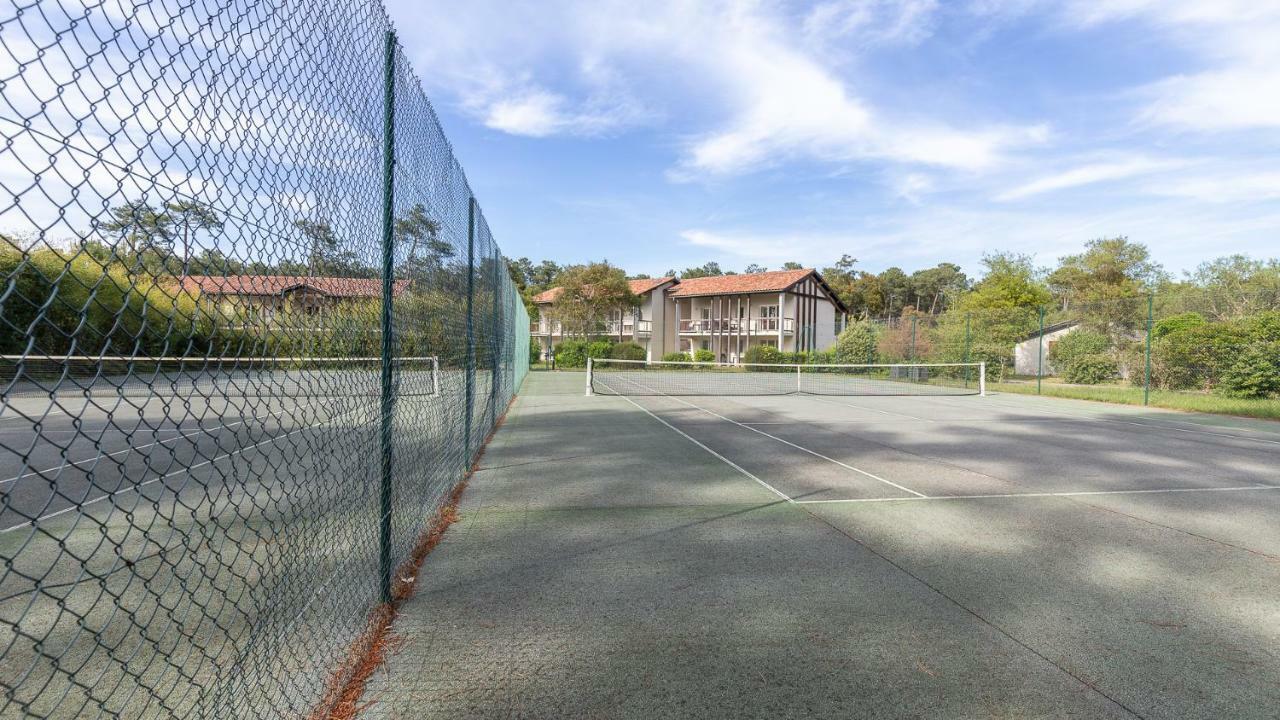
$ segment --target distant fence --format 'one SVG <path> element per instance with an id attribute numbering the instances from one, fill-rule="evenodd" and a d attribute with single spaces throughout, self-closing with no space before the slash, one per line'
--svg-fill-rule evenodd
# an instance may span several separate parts
<path id="1" fill-rule="evenodd" d="M 1153 390 L 1199 391 L 1239 398 L 1280 398 L 1280 291 L 1235 291 L 1212 288 L 1184 287 L 1164 292 L 1089 302 L 970 311 L 954 310 L 938 315 L 907 313 L 890 323 L 875 321 L 875 344 L 867 348 L 876 357 L 893 361 L 985 361 L 991 380 L 1041 384 L 1046 377 L 1077 385 L 1127 384 L 1149 393 Z"/>
<path id="2" fill-rule="evenodd" d="M 404 565 L 496 426 L 528 370 L 528 318 L 482 212 L 379 3 L 202 3 L 82 4 L 38 2 L 0 11 L 0 339 L 0 716 L 278 718 L 324 715 L 378 609 L 402 591 Z"/>

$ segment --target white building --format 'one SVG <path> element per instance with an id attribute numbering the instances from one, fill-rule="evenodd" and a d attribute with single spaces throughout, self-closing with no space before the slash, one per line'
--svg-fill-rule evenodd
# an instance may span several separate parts
<path id="1" fill-rule="evenodd" d="M 700 349 L 711 351 L 721 362 L 740 362 L 748 347 L 768 344 L 784 351 L 822 350 L 831 346 L 845 321 L 847 310 L 819 274 L 813 269 L 804 269 L 690 279 L 661 278 L 630 281 L 632 291 L 641 297 L 641 305 L 628 317 L 616 317 L 605 323 L 600 335 L 645 346 L 648 358 L 655 361 L 670 352 L 690 352 Z M 547 318 L 547 310 L 561 291 L 555 287 L 534 298 L 543 311 L 542 318 L 531 326 L 531 334 L 543 349 L 543 356 L 562 339 L 561 328 Z"/>
<path id="2" fill-rule="evenodd" d="M 1014 348 L 1015 374 L 1036 376 L 1041 370 L 1044 376 L 1051 376 L 1056 374 L 1049 360 L 1050 349 L 1062 337 L 1076 330 L 1079 324 L 1075 321 L 1066 321 L 1043 327 L 1043 343 L 1041 343 L 1041 334 L 1039 329 L 1017 343 Z"/>

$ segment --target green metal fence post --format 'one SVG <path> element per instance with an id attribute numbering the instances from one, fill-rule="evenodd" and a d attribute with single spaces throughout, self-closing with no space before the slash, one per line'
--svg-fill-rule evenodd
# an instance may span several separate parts
<path id="1" fill-rule="evenodd" d="M 472 459 L 471 443 L 473 419 L 475 368 L 475 347 L 473 311 L 474 303 L 474 290 L 475 210 L 475 198 L 470 196 L 468 207 L 468 252 L 467 259 L 466 338 L 465 383 L 464 462 L 462 470 L 464 478 L 469 471 Z"/>
<path id="2" fill-rule="evenodd" d="M 499 292 L 500 282 L 499 267 L 501 263 L 501 256 L 495 246 L 494 251 L 492 279 L 493 283 L 492 320 L 492 330 L 491 347 L 492 355 L 489 405 L 491 409 L 490 421 L 486 430 L 494 428 L 497 421 L 497 391 L 499 383 L 499 362 L 501 347 L 500 335 L 501 329 L 499 322 Z"/>
<path id="3" fill-rule="evenodd" d="M 917 331 L 917 318 L 914 314 L 912 317 L 911 334 L 909 357 L 909 362 L 914 362 L 916 353 Z"/>
<path id="4" fill-rule="evenodd" d="M 969 385 L 971 368 L 966 364 L 970 362 L 971 352 L 971 342 L 970 325 L 971 313 L 965 313 L 965 326 L 963 362 L 966 363 L 965 370 L 965 386 L 967 390 Z"/>
<path id="5" fill-rule="evenodd" d="M 1148 405 L 1150 392 L 1151 378 L 1151 354 L 1153 319 L 1153 302 L 1154 294 L 1148 293 L 1148 310 L 1146 328 L 1145 359 L 1144 398 L 1144 405 Z"/>
<path id="6" fill-rule="evenodd" d="M 1043 305 L 1038 308 L 1038 324 L 1039 328 L 1038 335 L 1038 355 L 1037 378 L 1037 394 L 1041 394 L 1043 373 L 1044 339 L 1044 329 L 1045 309 Z"/>
<path id="7" fill-rule="evenodd" d="M 382 270 L 381 347 L 381 471 L 379 539 L 380 547 L 380 596 L 383 603 L 392 602 L 392 572 L 391 525 L 392 501 L 392 451 L 394 408 L 392 357 L 394 349 L 392 304 L 394 280 L 393 216 L 394 212 L 394 81 L 396 38 L 393 31 L 385 33 L 384 52 L 383 157 L 382 174 Z"/>

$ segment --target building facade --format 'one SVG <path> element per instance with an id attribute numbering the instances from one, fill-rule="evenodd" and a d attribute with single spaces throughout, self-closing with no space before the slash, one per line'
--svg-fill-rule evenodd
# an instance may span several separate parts
<path id="1" fill-rule="evenodd" d="M 847 310 L 815 269 L 804 269 L 690 279 L 661 278 L 630 281 L 632 291 L 642 299 L 638 308 L 625 317 L 615 317 L 606 322 L 597 335 L 636 343 L 645 348 L 647 358 L 654 361 L 671 352 L 710 351 L 719 362 L 740 363 L 749 347 L 767 344 L 785 352 L 829 349 L 846 320 Z M 534 298 L 540 309 L 540 320 L 533 323 L 530 331 L 544 358 L 564 337 L 559 324 L 550 319 L 548 311 L 560 293 L 557 287 Z"/>

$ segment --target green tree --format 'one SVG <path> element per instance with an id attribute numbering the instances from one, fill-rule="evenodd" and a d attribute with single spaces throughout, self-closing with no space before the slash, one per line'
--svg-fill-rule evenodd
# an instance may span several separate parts
<path id="1" fill-rule="evenodd" d="M 836 339 L 834 346 L 835 361 L 839 363 L 859 364 L 875 362 L 878 337 L 878 328 L 869 321 L 864 320 L 848 324 Z"/>
<path id="2" fill-rule="evenodd" d="M 1047 304 L 1053 299 L 1049 289 L 1036 270 L 1030 256 L 1011 252 L 998 252 L 984 255 L 982 263 L 986 271 L 981 280 L 975 283 L 971 291 L 963 295 L 955 307 L 961 311 L 977 311 L 997 309 L 1034 308 Z"/>
<path id="3" fill-rule="evenodd" d="M 400 273 L 415 282 L 433 282 L 440 285 L 443 278 L 444 264 L 446 260 L 455 256 L 456 252 L 453 246 L 439 237 L 441 228 L 439 223 L 427 215 L 425 207 L 421 204 L 415 204 L 408 212 L 393 221 L 393 233 L 397 246 L 401 249 L 403 258 Z"/>
<path id="4" fill-rule="evenodd" d="M 701 266 L 689 268 L 678 274 L 681 279 L 691 279 L 709 277 L 722 276 L 726 274 L 716 262 L 708 262 Z"/>
<path id="5" fill-rule="evenodd" d="M 117 259 L 127 259 L 137 264 L 146 264 L 144 256 L 161 257 L 171 254 L 174 241 L 172 216 L 150 205 L 144 198 L 109 209 L 107 220 L 93 220 L 93 228 L 102 238 L 103 245 L 108 248 Z"/>
<path id="6" fill-rule="evenodd" d="M 878 275 L 884 300 L 883 312 L 890 316 L 897 317 L 901 315 L 904 308 L 915 304 L 915 298 L 912 292 L 910 277 L 899 267 L 890 267 Z"/>
<path id="7" fill-rule="evenodd" d="M 561 323 L 566 334 L 587 337 L 597 333 L 605 321 L 620 313 L 626 313 L 639 305 L 640 299 L 631 292 L 624 271 L 605 262 L 598 262 L 572 268 L 561 273 L 558 284 L 562 289 L 548 311 L 549 316 Z"/>
<path id="8" fill-rule="evenodd" d="M 944 261 L 933 268 L 916 271 L 910 277 L 911 292 L 921 311 L 931 315 L 942 313 L 954 299 L 968 289 L 969 282 L 967 277 L 958 265 Z"/>
<path id="9" fill-rule="evenodd" d="M 796 270 L 803 270 L 805 266 L 800 263 L 792 261 L 789 261 L 784 263 L 781 269 L 785 271 Z"/>
<path id="10" fill-rule="evenodd" d="M 759 264 L 751 263 L 744 269 L 744 273 L 748 274 L 752 274 L 766 272 L 768 271 L 768 268 Z"/>
<path id="11" fill-rule="evenodd" d="M 177 200 L 166 203 L 164 213 L 168 220 L 170 226 L 176 229 L 182 245 L 181 276 L 185 277 L 189 274 L 192 260 L 192 245 L 199 230 L 220 230 L 223 226 L 222 220 L 212 208 L 200 202 L 191 200 Z"/>
<path id="12" fill-rule="evenodd" d="M 1048 275 L 1048 284 L 1064 309 L 1068 308 L 1074 303 L 1098 303 L 1143 295 L 1154 290 L 1167 276 L 1162 267 L 1151 259 L 1149 250 L 1145 245 L 1129 241 L 1126 237 L 1093 239 L 1087 243 L 1085 252 L 1060 258 L 1059 266 Z"/>

